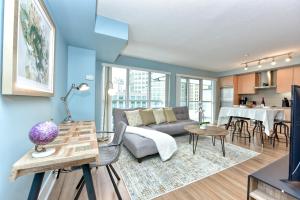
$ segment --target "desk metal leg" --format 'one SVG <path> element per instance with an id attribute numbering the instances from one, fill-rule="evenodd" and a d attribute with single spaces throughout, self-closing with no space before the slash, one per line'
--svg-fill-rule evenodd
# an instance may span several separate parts
<path id="1" fill-rule="evenodd" d="M 92 178 L 89 164 L 85 164 L 83 165 L 82 166 L 82 167 L 84 178 L 86 184 L 86 188 L 88 196 L 88 199 L 91 200 L 96 200 L 96 196 L 93 183 L 93 179 Z"/>
<path id="2" fill-rule="evenodd" d="M 27 199 L 30 200 L 37 200 L 38 198 L 41 187 L 43 180 L 45 172 L 40 172 L 42 173 L 36 173 L 34 176 L 30 191 Z"/>

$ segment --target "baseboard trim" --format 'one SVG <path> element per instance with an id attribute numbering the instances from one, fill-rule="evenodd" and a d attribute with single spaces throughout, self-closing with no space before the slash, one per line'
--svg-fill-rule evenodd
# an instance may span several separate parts
<path id="1" fill-rule="evenodd" d="M 53 171 L 51 171 L 48 175 L 43 184 L 38 198 L 40 200 L 47 200 L 49 197 L 56 181 L 57 174 L 53 173 Z"/>

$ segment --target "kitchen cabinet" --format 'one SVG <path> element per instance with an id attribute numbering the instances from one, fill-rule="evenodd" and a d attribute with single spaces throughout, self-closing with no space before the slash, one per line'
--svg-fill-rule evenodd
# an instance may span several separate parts
<path id="1" fill-rule="evenodd" d="M 249 74 L 245 74 L 237 76 L 237 90 L 238 94 L 255 94 L 255 88 L 257 80 L 258 80 L 257 77 L 256 73 L 251 73 Z"/>
<path id="2" fill-rule="evenodd" d="M 294 69 L 293 67 L 289 67 L 289 68 L 278 69 L 277 72 L 277 86 L 276 91 L 277 93 L 281 93 L 290 92 L 291 90 L 291 85 L 293 84 L 294 74 Z"/>
<path id="3" fill-rule="evenodd" d="M 293 84 L 296 85 L 300 85 L 300 66 L 296 66 L 298 67 L 294 67 L 293 76 Z"/>
<path id="4" fill-rule="evenodd" d="M 227 87 L 233 87 L 233 76 L 225 76 L 227 77 L 223 77 L 219 78 L 219 84 L 220 88 Z"/>

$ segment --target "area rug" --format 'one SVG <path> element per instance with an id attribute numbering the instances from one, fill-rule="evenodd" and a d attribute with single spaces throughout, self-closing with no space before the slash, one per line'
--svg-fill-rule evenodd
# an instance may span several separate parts
<path id="1" fill-rule="evenodd" d="M 225 142 L 226 157 L 222 157 L 221 145 L 219 140 L 216 140 L 216 146 L 213 146 L 210 137 L 199 137 L 199 139 L 196 153 L 193 156 L 192 149 L 192 145 L 188 143 L 188 136 L 182 136 L 178 137 L 175 137 L 178 147 L 177 153 L 168 161 L 162 162 L 159 156 L 156 156 L 145 159 L 142 163 L 138 163 L 137 161 L 128 150 L 124 147 L 118 162 L 116 164 L 121 172 L 121 174 L 132 200 L 141 200 L 152 199 L 206 177 L 216 173 L 259 155 L 259 153 L 231 144 Z"/>

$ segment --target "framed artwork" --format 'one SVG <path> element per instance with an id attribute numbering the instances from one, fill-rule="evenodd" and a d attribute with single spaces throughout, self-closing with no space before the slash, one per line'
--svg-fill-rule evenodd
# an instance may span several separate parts
<path id="1" fill-rule="evenodd" d="M 2 94 L 7 95 L 45 96 L 54 96 L 54 68 L 55 36 L 55 26 L 48 12 L 43 0 L 4 0 L 4 18 L 3 41 L 3 62 L 2 85 Z"/>

